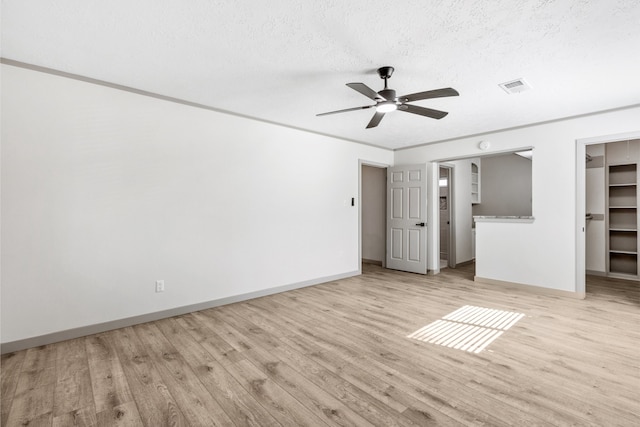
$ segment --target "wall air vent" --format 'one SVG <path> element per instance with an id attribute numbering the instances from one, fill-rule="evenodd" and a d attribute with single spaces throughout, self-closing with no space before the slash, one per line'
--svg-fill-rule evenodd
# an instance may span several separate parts
<path id="1" fill-rule="evenodd" d="M 499 85 L 502 89 L 509 94 L 519 93 L 528 90 L 532 88 L 524 78 L 521 78 L 500 84 Z"/>

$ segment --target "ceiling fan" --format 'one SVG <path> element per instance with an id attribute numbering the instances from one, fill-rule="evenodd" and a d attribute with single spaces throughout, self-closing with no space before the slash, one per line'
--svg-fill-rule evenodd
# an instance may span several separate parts
<path id="1" fill-rule="evenodd" d="M 441 97 L 458 96 L 459 94 L 454 88 L 445 88 L 421 92 L 400 96 L 396 96 L 396 91 L 388 88 L 387 81 L 393 74 L 394 68 L 390 66 L 385 66 L 377 70 L 380 78 L 384 79 L 384 89 L 378 92 L 375 91 L 363 83 L 347 83 L 346 85 L 376 102 L 374 105 L 370 105 L 351 108 L 318 114 L 320 116 L 372 108 L 375 107 L 376 112 L 366 127 L 367 129 L 378 126 L 378 125 L 386 113 L 396 110 L 412 113 L 436 119 L 441 119 L 446 116 L 448 112 L 441 111 L 413 105 L 406 103 L 408 102 Z"/>

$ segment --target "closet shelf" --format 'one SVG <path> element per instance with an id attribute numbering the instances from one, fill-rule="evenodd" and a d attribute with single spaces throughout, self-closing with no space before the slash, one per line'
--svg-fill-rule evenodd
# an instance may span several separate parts
<path id="1" fill-rule="evenodd" d="M 607 145 L 605 156 L 608 163 L 607 188 L 608 216 L 607 220 L 608 230 L 608 260 L 607 271 L 609 275 L 626 275 L 631 278 L 638 279 L 638 249 L 640 245 L 638 230 L 640 219 L 638 215 L 638 163 L 611 164 L 617 152 L 629 148 L 629 144 Z"/>

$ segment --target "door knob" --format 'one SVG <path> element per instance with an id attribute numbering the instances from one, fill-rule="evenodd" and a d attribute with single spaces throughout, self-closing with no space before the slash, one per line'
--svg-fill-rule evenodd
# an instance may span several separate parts
<path id="1" fill-rule="evenodd" d="M 414 224 L 417 226 L 424 227 L 425 225 L 424 221 L 423 223 L 422 221 L 421 223 Z"/>

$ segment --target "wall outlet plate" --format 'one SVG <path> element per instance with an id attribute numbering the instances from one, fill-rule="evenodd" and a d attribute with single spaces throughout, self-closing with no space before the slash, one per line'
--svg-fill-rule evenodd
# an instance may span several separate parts
<path id="1" fill-rule="evenodd" d="M 164 292 L 165 288 L 165 285 L 164 280 L 157 280 L 155 286 L 155 293 Z"/>

